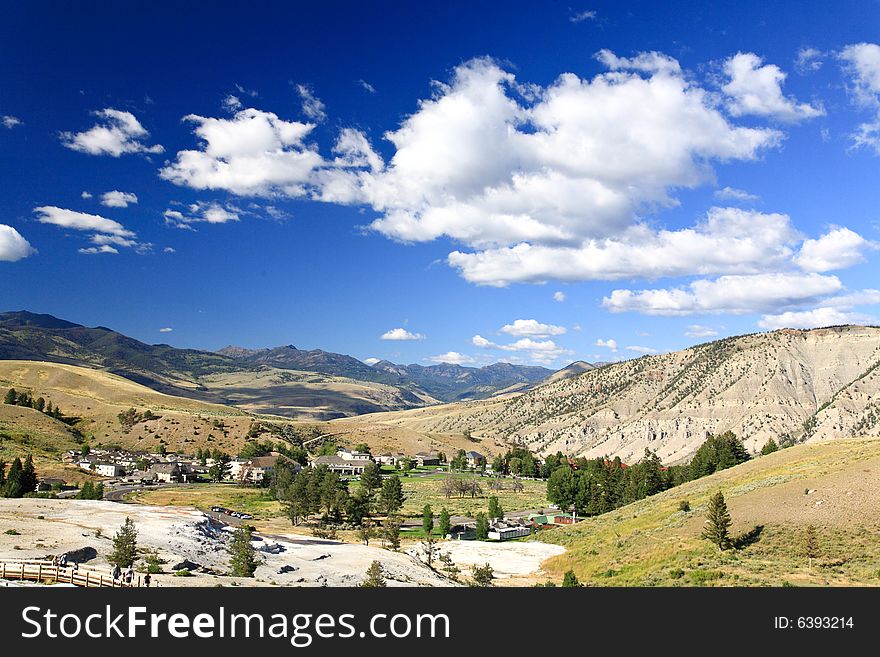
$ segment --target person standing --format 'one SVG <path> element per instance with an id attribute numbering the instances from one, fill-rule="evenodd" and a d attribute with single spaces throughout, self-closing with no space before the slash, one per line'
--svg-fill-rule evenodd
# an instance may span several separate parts
<path id="1" fill-rule="evenodd" d="M 144 577 L 144 583 L 145 587 L 149 588 L 150 586 L 151 580 L 151 576 L 148 572 Z"/>

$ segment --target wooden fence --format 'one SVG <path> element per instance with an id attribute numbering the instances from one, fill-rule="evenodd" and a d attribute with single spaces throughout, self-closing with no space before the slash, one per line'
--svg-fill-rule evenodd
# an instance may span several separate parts
<path id="1" fill-rule="evenodd" d="M 0 579 L 17 580 L 27 580 L 39 582 L 65 583 L 83 587 L 105 587 L 128 588 L 141 586 L 141 577 L 137 575 L 136 580 L 129 584 L 121 578 L 114 580 L 111 575 L 93 569 L 80 567 L 76 569 L 69 565 L 64 567 L 56 565 L 46 560 L 6 560 L 0 562 Z"/>

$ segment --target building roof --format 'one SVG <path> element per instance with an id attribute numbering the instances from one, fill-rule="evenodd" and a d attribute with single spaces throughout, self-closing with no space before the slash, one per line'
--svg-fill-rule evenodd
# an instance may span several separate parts
<path id="1" fill-rule="evenodd" d="M 321 456 L 315 457 L 312 461 L 312 465 L 335 465 L 347 467 L 364 467 L 365 465 L 354 460 L 341 457 L 333 455 L 335 456 Z"/>
<path id="2" fill-rule="evenodd" d="M 152 465 L 148 471 L 154 473 L 165 473 L 172 474 L 175 470 L 179 471 L 179 468 L 177 462 L 170 463 L 157 463 Z"/>
<path id="3" fill-rule="evenodd" d="M 279 456 L 262 456 L 260 457 L 255 457 L 251 459 L 248 464 L 252 467 L 265 468 L 273 468 L 277 463 Z"/>

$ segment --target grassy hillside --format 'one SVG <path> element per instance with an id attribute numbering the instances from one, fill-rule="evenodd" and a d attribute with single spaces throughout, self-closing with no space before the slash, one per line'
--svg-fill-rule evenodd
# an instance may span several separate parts
<path id="1" fill-rule="evenodd" d="M 723 586 L 786 585 L 880 585 L 880 439 L 861 439 L 802 445 L 771 454 L 582 522 L 573 527 L 555 529 L 542 533 L 539 539 L 564 545 L 569 551 L 544 563 L 544 569 L 558 577 L 571 568 L 582 581 L 595 585 L 666 586 L 709 585 Z M 708 498 L 718 490 L 725 494 L 733 521 L 732 534 L 757 533 L 756 540 L 742 549 L 722 553 L 700 537 Z M 806 529 L 810 523 L 816 527 L 820 552 L 810 569 L 804 550 Z M 690 512 L 679 511 L 680 500 L 689 500 Z"/>

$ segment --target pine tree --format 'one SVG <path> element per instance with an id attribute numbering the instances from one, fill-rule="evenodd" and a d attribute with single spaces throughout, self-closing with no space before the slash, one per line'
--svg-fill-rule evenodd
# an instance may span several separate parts
<path id="1" fill-rule="evenodd" d="M 563 581 L 562 587 L 581 587 L 584 586 L 580 583 L 573 570 L 569 570 L 565 573 Z"/>
<path id="2" fill-rule="evenodd" d="M 779 450 L 778 444 L 771 437 L 761 449 L 761 455 L 767 455 Z"/>
<path id="3" fill-rule="evenodd" d="M 12 463 L 7 474 L 3 489 L 3 496 L 9 498 L 18 498 L 23 495 L 23 491 L 21 485 L 22 464 L 20 458 L 16 457 Z"/>
<path id="4" fill-rule="evenodd" d="M 702 538 L 706 539 L 718 546 L 721 551 L 731 547 L 731 540 L 729 534 L 729 530 L 731 523 L 731 518 L 723 495 L 719 490 L 710 500 L 707 510 L 705 527 L 702 532 Z"/>
<path id="5" fill-rule="evenodd" d="M 127 568 L 133 565 L 137 557 L 137 530 L 133 521 L 127 516 L 125 521 L 116 534 L 113 540 L 113 550 L 108 557 L 108 561 L 122 568 Z"/>
<path id="6" fill-rule="evenodd" d="M 19 480 L 22 494 L 30 493 L 36 491 L 37 481 L 37 477 L 32 455 L 28 454 L 22 468 Z"/>
<path id="7" fill-rule="evenodd" d="M 382 539 L 386 546 L 395 551 L 400 548 L 400 534 L 401 522 L 398 516 L 389 516 L 384 522 L 382 530 Z"/>
<path id="8" fill-rule="evenodd" d="M 252 538 L 250 529 L 245 526 L 236 530 L 233 535 L 228 551 L 230 555 L 230 575 L 234 577 L 253 577 L 256 569 L 260 562 L 257 557 L 256 552 L 251 542 Z"/>
<path id="9" fill-rule="evenodd" d="M 45 399 L 42 397 L 38 397 L 35 403 L 35 409 L 41 412 L 44 411 L 45 407 Z"/>
<path id="10" fill-rule="evenodd" d="M 439 518 L 439 528 L 441 536 L 445 537 L 451 533 L 451 521 L 450 514 L 446 507 L 442 507 Z"/>
<path id="11" fill-rule="evenodd" d="M 394 475 L 383 481 L 379 497 L 382 510 L 388 515 L 393 514 L 401 508 L 405 499 L 402 484 L 398 476 Z"/>
<path id="12" fill-rule="evenodd" d="M 433 511 L 430 505 L 426 504 L 423 508 L 422 519 L 422 524 L 424 532 L 426 536 L 430 536 L 432 534 L 434 527 Z"/>
<path id="13" fill-rule="evenodd" d="M 4 399 L 4 404 L 15 405 L 17 402 L 18 396 L 17 392 L 14 388 L 10 388 L 7 392 Z"/>
<path id="14" fill-rule="evenodd" d="M 361 477 L 361 486 L 372 500 L 374 493 L 382 486 L 382 478 L 379 468 L 376 463 L 371 461 L 365 467 Z"/>
<path id="15" fill-rule="evenodd" d="M 483 566 L 474 568 L 472 572 L 473 582 L 474 586 L 486 587 L 491 586 L 494 578 L 494 571 L 489 563 L 487 563 Z"/>
<path id="16" fill-rule="evenodd" d="M 360 587 L 369 588 L 386 587 L 387 585 L 384 576 L 383 569 L 380 562 L 374 560 L 366 572 L 366 578 L 360 585 Z"/>

